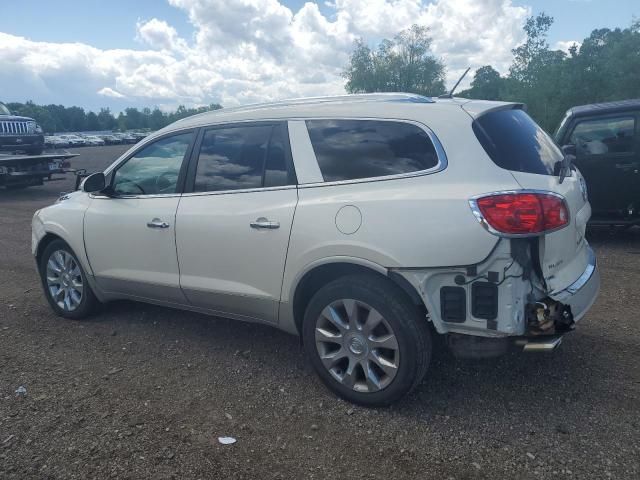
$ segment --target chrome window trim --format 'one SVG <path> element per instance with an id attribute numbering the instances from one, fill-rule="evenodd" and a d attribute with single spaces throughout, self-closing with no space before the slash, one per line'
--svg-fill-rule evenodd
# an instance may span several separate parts
<path id="1" fill-rule="evenodd" d="M 125 199 L 144 199 L 163 198 L 180 197 L 183 195 L 179 193 L 165 194 L 160 194 L 138 195 L 115 195 L 111 196 L 100 194 L 90 193 L 89 196 L 93 199 L 108 199 L 112 200 Z"/>
<path id="2" fill-rule="evenodd" d="M 496 236 L 506 238 L 527 238 L 543 236 L 563 229 L 569 226 L 572 222 L 571 211 L 564 196 L 558 193 L 546 190 L 538 189 L 520 189 L 518 190 L 507 190 L 490 192 L 473 196 L 469 200 L 470 207 L 473 214 L 482 227 L 490 233 Z M 493 228 L 485 219 L 477 204 L 477 199 L 492 196 L 512 194 L 525 194 L 527 193 L 542 194 L 556 197 L 562 200 L 565 205 L 568 216 L 566 225 L 553 229 L 537 233 L 513 234 L 503 233 Z"/>
<path id="3" fill-rule="evenodd" d="M 409 119 L 381 117 L 332 116 L 294 116 L 259 119 L 229 120 L 212 123 L 205 123 L 174 130 L 166 131 L 154 138 L 147 137 L 144 144 L 121 160 L 109 166 L 104 172 L 106 176 L 151 142 L 162 137 L 195 130 L 199 128 L 206 129 L 210 127 L 218 127 L 228 125 L 234 125 L 246 123 L 267 122 L 286 122 L 314 120 L 358 120 L 406 123 L 422 129 L 429 137 L 436 151 L 438 162 L 433 168 L 412 172 L 375 177 L 327 182 L 321 181 L 284 186 L 286 188 L 313 188 L 376 182 L 418 177 L 438 173 L 446 169 L 448 165 L 448 158 L 440 140 L 430 127 L 418 121 Z M 191 196 L 215 194 L 240 193 L 283 189 L 283 187 L 266 187 L 262 188 L 235 190 L 225 190 L 214 192 L 194 192 L 181 194 L 183 196 Z M 115 198 L 153 198 L 171 196 L 176 196 L 173 194 L 165 195 L 141 195 L 119 196 Z M 296 159 L 291 146 L 292 141 L 290 136 L 290 147 L 292 151 L 294 167 L 296 167 Z M 314 151 L 314 158 L 317 165 L 317 159 Z"/>
<path id="4" fill-rule="evenodd" d="M 426 125 L 418 121 L 406 119 L 371 117 L 324 116 L 326 117 L 313 117 L 297 118 L 294 120 L 302 120 L 306 122 L 308 120 L 357 120 L 404 123 L 413 125 L 423 130 L 429 137 L 436 151 L 438 162 L 435 166 L 428 169 L 405 173 L 373 177 L 367 177 L 355 179 L 334 181 L 327 182 L 322 181 L 304 184 L 300 184 L 298 188 L 312 188 L 375 182 L 417 177 L 428 175 L 440 172 L 447 168 L 448 164 L 446 153 L 440 141 L 433 131 Z M 314 156 L 317 165 L 317 158 L 314 150 Z"/>
<path id="5" fill-rule="evenodd" d="M 259 188 L 243 189 L 230 190 L 207 192 L 194 192 L 184 193 L 164 194 L 142 195 L 129 195 L 107 196 L 106 195 L 90 193 L 90 198 L 99 199 L 112 199 L 116 200 L 121 199 L 143 199 L 181 197 L 193 197 L 228 194 L 261 192 L 266 191 L 273 191 L 297 189 L 297 185 L 287 185 L 281 186 Z"/>
<path id="6" fill-rule="evenodd" d="M 200 196 L 221 195 L 241 193 L 249 193 L 269 191 L 290 190 L 296 189 L 299 187 L 296 185 L 283 185 L 285 186 L 264 187 L 260 187 L 244 189 L 236 189 L 215 191 L 199 192 L 194 192 L 184 193 L 180 196 L 185 197 L 196 197 Z"/>

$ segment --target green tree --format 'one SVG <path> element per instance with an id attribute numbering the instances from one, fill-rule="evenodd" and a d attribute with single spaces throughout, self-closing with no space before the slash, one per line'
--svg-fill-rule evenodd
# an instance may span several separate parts
<path id="1" fill-rule="evenodd" d="M 93 112 L 88 112 L 86 116 L 86 129 L 90 131 L 96 131 L 101 130 L 100 126 L 100 122 L 97 115 Z"/>
<path id="2" fill-rule="evenodd" d="M 497 100 L 500 98 L 503 87 L 503 80 L 498 71 L 491 66 L 484 66 L 476 70 L 474 77 L 471 83 L 471 88 L 467 90 L 460 92 L 458 96 L 469 98 L 488 100 Z"/>
<path id="3" fill-rule="evenodd" d="M 111 112 L 109 108 L 101 108 L 101 109 L 97 116 L 100 125 L 99 130 L 112 130 L 116 127 L 117 123 L 115 118 Z"/>
<path id="4" fill-rule="evenodd" d="M 356 41 L 349 63 L 343 73 L 343 77 L 347 80 L 345 88 L 350 93 L 401 91 L 426 95 L 438 95 L 445 92 L 445 68 L 443 62 L 432 55 L 430 49 L 432 41 L 428 34 L 429 30 L 425 27 L 414 25 L 410 28 L 402 31 L 391 40 L 386 39 L 381 41 L 376 50 L 372 50 L 361 40 Z"/>

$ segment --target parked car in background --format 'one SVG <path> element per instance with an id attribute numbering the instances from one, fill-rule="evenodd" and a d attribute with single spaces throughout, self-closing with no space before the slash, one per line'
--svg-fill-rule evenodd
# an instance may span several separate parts
<path id="1" fill-rule="evenodd" d="M 79 136 L 71 134 L 66 134 L 64 135 L 59 135 L 59 137 L 67 146 L 71 147 L 80 146 L 84 146 L 86 143 L 85 139 Z"/>
<path id="2" fill-rule="evenodd" d="M 67 139 L 59 135 L 51 135 L 53 136 L 45 137 L 45 144 L 54 148 L 64 148 L 69 147 L 69 143 Z"/>
<path id="3" fill-rule="evenodd" d="M 85 136 L 84 138 L 86 145 L 93 146 L 104 146 L 105 144 L 105 140 L 97 136 Z"/>
<path id="4" fill-rule="evenodd" d="M 121 140 L 117 137 L 114 135 L 110 134 L 106 134 L 104 135 L 100 135 L 100 139 L 101 138 L 104 140 L 105 144 L 110 145 L 120 144 Z"/>
<path id="5" fill-rule="evenodd" d="M 640 99 L 572 107 L 568 110 L 555 135 L 557 143 L 564 146 L 565 150 L 575 155 L 575 163 L 585 178 L 590 202 L 594 213 L 591 223 L 630 226 L 640 224 Z"/>
<path id="6" fill-rule="evenodd" d="M 516 345 L 528 351 L 551 351 L 592 305 L 600 288 L 594 253 L 584 236 L 591 211 L 580 172 L 568 169 L 565 157 L 549 136 L 525 113 L 521 104 L 453 99 L 434 99 L 408 94 L 369 94 L 301 100 L 212 112 L 187 118 L 152 134 L 106 169 L 85 179 L 81 190 L 64 196 L 55 204 L 34 213 L 32 245 L 47 300 L 57 315 L 75 319 L 88 316 L 99 301 L 125 298 L 271 325 L 301 336 L 306 354 L 322 381 L 338 395 L 362 405 L 375 406 L 393 403 L 417 385 L 426 373 L 432 353 L 432 337 L 442 334 L 456 355 L 474 358 L 499 355 Z"/>
<path id="7" fill-rule="evenodd" d="M 140 132 L 134 132 L 130 134 L 132 135 L 131 136 L 135 138 L 136 142 L 136 143 L 147 137 L 149 134 L 150 133 Z"/>
<path id="8" fill-rule="evenodd" d="M 27 154 L 38 155 L 42 153 L 44 146 L 44 136 L 41 128 L 34 119 L 27 117 L 12 115 L 8 108 L 4 104 L 0 103 L 0 151 L 17 152 L 26 152 Z"/>
<path id="9" fill-rule="evenodd" d="M 127 133 L 120 133 L 115 135 L 121 140 L 121 143 L 129 144 L 133 144 L 137 142 L 137 138 L 131 134 Z"/>

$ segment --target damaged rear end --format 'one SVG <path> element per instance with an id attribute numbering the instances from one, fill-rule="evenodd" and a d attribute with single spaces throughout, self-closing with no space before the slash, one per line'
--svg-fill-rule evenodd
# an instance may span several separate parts
<path id="1" fill-rule="evenodd" d="M 524 111 L 521 105 L 508 105 L 481 113 L 474 118 L 473 127 L 475 135 L 487 154 L 498 167 L 509 170 L 521 189 L 504 192 L 491 192 L 470 199 L 470 206 L 479 223 L 494 235 L 510 240 L 512 257 L 523 269 L 523 279 L 531 285 L 524 308 L 525 329 L 518 343 L 528 350 L 550 350 L 560 344 L 559 336 L 573 329 L 576 322 L 583 317 L 596 299 L 599 289 L 599 280 L 595 255 L 585 238 L 586 226 L 591 214 L 585 182 L 582 176 L 551 138 Z"/>
<path id="2" fill-rule="evenodd" d="M 514 180 L 503 189 L 484 191 L 468 197 L 471 222 L 474 216 L 479 225 L 498 239 L 493 251 L 479 264 L 448 268 L 405 271 L 402 275 L 420 290 L 435 330 L 447 335 L 449 346 L 457 356 L 471 358 L 498 356 L 514 345 L 526 351 L 547 351 L 555 349 L 561 342 L 562 335 L 574 329 L 576 324 L 586 313 L 597 297 L 600 281 L 594 253 L 585 238 L 586 225 L 591 213 L 584 181 L 579 171 L 573 168 L 551 138 L 524 112 L 522 105 L 471 101 L 461 106 L 473 118 L 472 127 L 479 144 L 478 155 L 486 155 L 496 168 L 507 170 Z"/>

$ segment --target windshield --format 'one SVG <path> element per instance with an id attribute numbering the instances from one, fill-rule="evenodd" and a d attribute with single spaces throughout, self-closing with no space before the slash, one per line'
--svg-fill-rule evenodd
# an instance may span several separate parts
<path id="1" fill-rule="evenodd" d="M 11 115 L 11 113 L 7 108 L 6 106 L 0 103 L 0 115 Z"/>
<path id="2" fill-rule="evenodd" d="M 546 175 L 554 175 L 556 163 L 563 161 L 563 153 L 548 134 L 533 121 L 523 110 L 517 109 L 492 111 L 479 117 L 473 124 L 473 130 L 486 152 L 496 165 L 505 169 L 513 171 Z"/>

